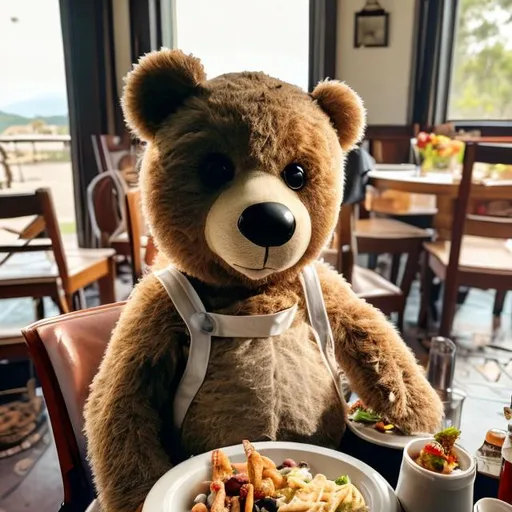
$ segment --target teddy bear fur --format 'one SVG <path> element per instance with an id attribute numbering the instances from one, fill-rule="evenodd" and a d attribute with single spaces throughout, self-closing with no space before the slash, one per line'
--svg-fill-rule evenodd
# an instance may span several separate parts
<path id="1" fill-rule="evenodd" d="M 361 137 L 364 127 L 364 111 L 360 100 L 346 85 L 333 81 L 323 82 L 309 95 L 296 87 L 260 73 L 235 73 L 208 80 L 199 61 L 176 50 L 163 50 L 144 57 L 128 77 L 123 104 L 126 120 L 135 134 L 147 142 L 140 177 L 145 212 L 161 255 L 160 267 L 170 262 L 188 277 L 209 312 L 236 315 L 272 314 L 298 304 L 298 312 L 290 329 L 278 337 L 250 339 L 212 339 L 212 350 L 206 379 L 189 410 L 179 433 L 173 425 L 172 408 L 174 396 L 187 360 L 189 336 L 186 327 L 159 281 L 152 273 L 145 276 L 135 288 L 114 331 L 98 373 L 93 382 L 85 413 L 89 455 L 103 512 L 136 511 L 153 485 L 168 469 L 190 455 L 240 442 L 244 439 L 301 441 L 337 448 L 345 427 L 345 409 L 323 364 L 308 319 L 299 273 L 307 263 L 316 265 L 335 342 L 336 360 L 363 401 L 400 427 L 411 432 L 435 431 L 442 416 L 442 405 L 407 346 L 381 312 L 356 296 L 348 283 L 332 269 L 316 261 L 336 225 L 343 189 L 343 156 Z M 312 227 L 309 245 L 297 264 L 257 281 L 237 272 L 211 249 L 204 234 L 207 215 L 220 191 L 205 190 L 196 173 L 202 157 L 209 151 L 220 151 L 230 156 L 238 176 L 256 169 L 279 177 L 284 166 L 298 159 L 309 170 L 307 186 L 297 192 L 309 213 Z"/>

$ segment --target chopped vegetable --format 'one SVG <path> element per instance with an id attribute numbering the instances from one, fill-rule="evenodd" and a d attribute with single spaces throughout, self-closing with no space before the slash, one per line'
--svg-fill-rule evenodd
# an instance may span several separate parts
<path id="1" fill-rule="evenodd" d="M 460 431 L 454 427 L 450 427 L 438 433 L 434 437 L 435 441 L 428 442 L 421 451 L 419 456 L 416 460 L 417 464 L 428 470 L 439 473 L 450 474 L 459 467 L 456 453 L 454 447 L 455 443 L 460 435 Z"/>
<path id="2" fill-rule="evenodd" d="M 383 421 L 379 421 L 379 422 L 375 424 L 375 429 L 380 432 L 383 433 L 392 433 L 396 430 L 394 425 L 392 424 L 387 423 Z"/>
<path id="3" fill-rule="evenodd" d="M 382 420 L 381 416 L 368 409 L 359 408 L 348 418 L 356 422 L 371 423 L 376 423 Z"/>
<path id="4" fill-rule="evenodd" d="M 347 475 L 343 475 L 341 476 L 335 480 L 336 485 L 342 486 L 340 485 L 346 485 L 351 483 L 350 479 Z"/>

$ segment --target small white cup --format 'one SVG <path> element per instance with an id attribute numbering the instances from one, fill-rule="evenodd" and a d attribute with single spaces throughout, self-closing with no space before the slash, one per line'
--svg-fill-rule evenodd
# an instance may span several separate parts
<path id="1" fill-rule="evenodd" d="M 476 503 L 474 508 L 474 512 L 512 512 L 512 506 L 500 500 L 492 498 L 483 498 Z"/>
<path id="2" fill-rule="evenodd" d="M 434 438 L 420 438 L 411 441 L 405 446 L 396 493 L 405 512 L 430 512 L 434 511 L 467 512 L 471 510 L 473 505 L 474 482 L 476 475 L 476 463 L 474 457 L 459 446 L 455 447 L 461 470 L 448 475 L 432 472 L 418 465 L 415 460 L 424 446 Z"/>

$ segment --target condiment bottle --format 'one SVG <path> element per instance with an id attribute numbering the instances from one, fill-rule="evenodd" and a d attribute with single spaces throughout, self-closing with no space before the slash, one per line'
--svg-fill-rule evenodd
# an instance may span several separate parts
<path id="1" fill-rule="evenodd" d="M 507 436 L 507 432 L 499 429 L 492 429 L 487 432 L 483 445 L 478 450 L 476 454 L 478 472 L 484 475 L 496 478 L 499 478 L 502 462 L 502 447 Z"/>
<path id="2" fill-rule="evenodd" d="M 512 402 L 510 407 L 505 408 L 505 417 L 509 420 L 507 437 L 503 445 L 502 452 L 503 463 L 502 464 L 498 494 L 498 499 L 510 504 L 512 504 Z"/>

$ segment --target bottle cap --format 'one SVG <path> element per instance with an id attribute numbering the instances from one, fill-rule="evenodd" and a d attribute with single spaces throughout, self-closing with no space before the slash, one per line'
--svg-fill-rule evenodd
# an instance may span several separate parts
<path id="1" fill-rule="evenodd" d="M 489 429 L 486 434 L 485 441 L 490 444 L 497 447 L 502 447 L 507 435 L 506 431 L 499 429 Z"/>

